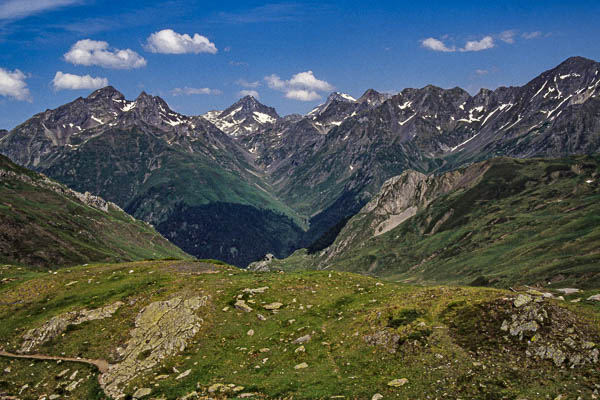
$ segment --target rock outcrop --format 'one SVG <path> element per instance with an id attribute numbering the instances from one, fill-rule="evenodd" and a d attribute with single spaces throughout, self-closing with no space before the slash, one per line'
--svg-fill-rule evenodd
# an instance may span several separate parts
<path id="1" fill-rule="evenodd" d="M 88 321 L 97 320 L 111 317 L 123 304 L 119 301 L 101 308 L 90 310 L 84 309 L 70 312 L 56 316 L 52 318 L 41 326 L 37 328 L 29 330 L 23 337 L 24 341 L 19 352 L 24 353 L 30 352 L 39 346 L 57 337 L 61 334 L 71 325 L 78 325 Z"/>
<path id="2" fill-rule="evenodd" d="M 535 357 L 544 360 L 551 360 L 557 367 L 564 366 L 575 367 L 587 364 L 597 364 L 600 352 L 589 334 L 578 327 L 575 314 L 564 308 L 552 305 L 542 297 L 537 297 L 521 294 L 512 302 L 514 308 L 502 323 L 501 330 L 527 344 L 526 354 L 531 357 Z"/>
<path id="3" fill-rule="evenodd" d="M 131 332 L 125 349 L 119 350 L 120 362 L 113 364 L 106 373 L 101 375 L 100 382 L 106 394 L 114 398 L 120 398 L 124 396 L 123 390 L 129 381 L 158 365 L 161 360 L 185 349 L 190 339 L 194 337 L 201 327 L 203 320 L 194 312 L 207 304 L 209 300 L 207 296 L 203 297 L 199 296 L 187 299 L 176 297 L 169 300 L 151 303 L 140 312 L 136 318 L 135 327 Z"/>

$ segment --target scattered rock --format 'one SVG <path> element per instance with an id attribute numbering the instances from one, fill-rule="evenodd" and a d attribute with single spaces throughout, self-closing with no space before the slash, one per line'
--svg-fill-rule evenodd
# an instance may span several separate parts
<path id="1" fill-rule="evenodd" d="M 267 309 L 268 310 L 277 310 L 283 306 L 283 304 L 279 302 L 274 302 L 263 306 L 263 308 Z"/>
<path id="2" fill-rule="evenodd" d="M 245 300 L 239 299 L 235 302 L 234 307 L 237 309 L 246 312 L 250 312 L 254 310 L 249 306 L 246 304 Z"/>
<path id="3" fill-rule="evenodd" d="M 266 320 L 266 317 L 261 314 L 258 314 L 257 317 L 259 320 L 264 321 Z"/>
<path id="4" fill-rule="evenodd" d="M 136 399 L 140 399 L 151 394 L 152 390 L 149 388 L 140 388 L 133 394 L 133 398 Z"/>
<path id="5" fill-rule="evenodd" d="M 384 348 L 387 352 L 392 354 L 396 353 L 399 346 L 400 340 L 400 336 L 392 330 L 381 330 L 376 332 L 371 335 L 365 335 L 364 339 L 367 344 L 374 346 L 380 346 Z"/>
<path id="6" fill-rule="evenodd" d="M 588 301 L 600 301 L 600 294 L 595 294 L 597 295 L 593 295 L 587 298 Z"/>
<path id="7" fill-rule="evenodd" d="M 299 346 L 301 347 L 296 348 L 294 352 L 295 353 L 304 353 L 306 351 L 304 346 Z"/>
<path id="8" fill-rule="evenodd" d="M 187 394 L 182 397 L 178 398 L 178 400 L 184 400 L 199 399 L 200 397 L 196 391 L 193 391 Z M 159 398 L 161 399 L 152 399 L 155 400 L 167 400 L 163 397 Z"/>
<path id="9" fill-rule="evenodd" d="M 513 303 L 515 307 L 519 308 L 531 302 L 533 299 L 531 296 L 522 294 L 519 294 Z"/>
<path id="10" fill-rule="evenodd" d="M 303 369 L 308 367 L 308 364 L 306 362 L 302 362 L 304 363 L 301 363 L 295 366 L 294 369 L 298 370 L 299 369 Z"/>
<path id="11" fill-rule="evenodd" d="M 221 391 L 224 387 L 225 389 L 225 385 L 220 383 L 217 383 L 210 386 L 209 385 L 208 391 L 209 393 L 213 393 Z"/>
<path id="12" fill-rule="evenodd" d="M 66 388 L 66 390 L 70 392 L 74 391 L 77 387 L 83 380 L 83 378 L 82 378 L 77 381 L 74 381 L 69 384 Z"/>
<path id="13" fill-rule="evenodd" d="M 254 334 L 255 333 L 253 329 L 249 329 L 251 330 L 248 330 L 247 335 L 249 336 L 253 336 Z"/>
<path id="14" fill-rule="evenodd" d="M 242 290 L 242 292 L 252 294 L 263 293 L 270 287 L 259 287 L 261 288 L 249 289 L 251 288 L 246 288 Z"/>
<path id="15" fill-rule="evenodd" d="M 577 293 L 581 290 L 580 289 L 574 288 L 561 288 L 556 290 L 566 295 Z"/>
<path id="16" fill-rule="evenodd" d="M 291 343 L 295 344 L 300 344 L 307 343 L 311 340 L 311 336 L 307 334 L 307 335 L 302 336 L 296 339 Z"/>
<path id="17" fill-rule="evenodd" d="M 183 378 L 187 376 L 191 373 L 191 369 L 189 369 L 179 374 L 175 379 L 178 380 Z"/>
<path id="18" fill-rule="evenodd" d="M 378 393 L 377 393 L 372 396 L 371 400 L 378 400 L 383 399 L 383 395 L 382 395 Z"/>
<path id="19" fill-rule="evenodd" d="M 393 387 L 401 387 L 408 383 L 408 379 L 404 378 L 399 378 L 401 379 L 395 379 L 387 383 L 388 386 Z"/>
<path id="20" fill-rule="evenodd" d="M 589 338 L 598 336 L 583 322 L 578 322 L 577 316 L 567 309 L 546 301 L 541 296 L 523 303 L 521 294 L 513 302 L 514 308 L 505 310 L 508 318 L 503 320 L 500 329 L 521 341 L 525 341 L 527 345 L 526 354 L 544 360 L 550 360 L 559 367 L 566 363 L 570 368 L 586 364 L 594 364 L 598 362 L 599 352 L 594 346 L 590 346 L 585 343 L 592 343 Z"/>

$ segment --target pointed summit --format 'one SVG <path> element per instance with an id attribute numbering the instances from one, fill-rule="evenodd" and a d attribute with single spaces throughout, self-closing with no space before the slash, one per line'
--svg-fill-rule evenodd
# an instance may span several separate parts
<path id="1" fill-rule="evenodd" d="M 157 112 L 161 111 L 164 112 L 171 111 L 168 105 L 165 100 L 158 96 L 154 96 L 147 94 L 144 90 L 138 96 L 135 101 L 137 108 L 142 109 L 147 108 L 156 109 Z"/>
<path id="2" fill-rule="evenodd" d="M 273 107 L 269 107 L 261 103 L 251 95 L 247 95 L 223 111 L 222 112 L 214 111 L 208 112 L 202 116 L 208 120 L 224 132 L 232 136 L 240 136 L 254 133 L 266 126 L 276 123 L 281 118 Z"/>
<path id="3" fill-rule="evenodd" d="M 247 117 L 254 112 L 257 112 L 265 114 L 275 119 L 279 119 L 280 118 L 278 114 L 274 108 L 266 106 L 250 95 L 247 95 L 239 100 L 235 103 L 222 112 L 219 116 L 219 118 L 225 118 L 230 115 L 235 115 L 237 120 L 243 117 Z"/>
<path id="4" fill-rule="evenodd" d="M 110 100 L 123 100 L 125 99 L 124 95 L 117 90 L 112 86 L 107 86 L 97 90 L 91 93 L 87 98 L 89 100 L 103 100 L 101 99 Z"/>
<path id="5" fill-rule="evenodd" d="M 357 101 L 362 104 L 366 104 L 370 106 L 377 106 L 381 104 L 386 100 L 391 97 L 389 94 L 383 94 L 371 88 L 366 91 Z"/>

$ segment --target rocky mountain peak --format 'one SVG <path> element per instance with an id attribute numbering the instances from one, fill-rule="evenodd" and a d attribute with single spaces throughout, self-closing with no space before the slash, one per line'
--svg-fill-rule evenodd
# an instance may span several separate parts
<path id="1" fill-rule="evenodd" d="M 558 65 L 554 70 L 562 71 L 566 70 L 579 69 L 586 69 L 590 67 L 598 66 L 600 64 L 593 60 L 589 59 L 579 56 L 574 56 L 567 59 Z"/>
<path id="2" fill-rule="evenodd" d="M 242 98 L 222 112 L 212 111 L 206 113 L 202 116 L 224 132 L 232 136 L 238 136 L 250 134 L 256 132 L 265 126 L 272 125 L 281 119 L 277 112 L 273 107 L 269 107 L 261 103 L 252 96 L 249 95 Z"/>
<path id="3" fill-rule="evenodd" d="M 240 119 L 242 117 L 250 117 L 252 113 L 257 112 L 265 114 L 274 119 L 279 119 L 279 116 L 276 111 L 273 107 L 269 107 L 261 103 L 252 96 L 249 95 L 242 98 L 222 112 L 219 116 L 221 118 L 225 118 L 231 115 L 236 117 L 236 119 Z"/>
<path id="4" fill-rule="evenodd" d="M 107 86 L 97 90 L 91 93 L 87 98 L 89 100 L 123 100 L 125 99 L 124 95 L 117 90 L 111 86 Z"/>
<path id="5" fill-rule="evenodd" d="M 338 101 L 346 102 L 350 102 L 351 103 L 356 102 L 356 99 L 349 95 L 349 94 L 338 92 L 332 92 L 328 97 L 327 102 Z"/>
<path id="6" fill-rule="evenodd" d="M 386 100 L 391 97 L 389 94 L 383 94 L 371 88 L 364 92 L 364 93 L 357 101 L 362 104 L 366 104 L 370 106 L 376 106 L 382 104 Z"/>

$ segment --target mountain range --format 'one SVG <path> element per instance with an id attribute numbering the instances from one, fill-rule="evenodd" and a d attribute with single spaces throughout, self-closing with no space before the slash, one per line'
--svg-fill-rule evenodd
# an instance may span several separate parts
<path id="1" fill-rule="evenodd" d="M 217 258 L 242 267 L 270 252 L 282 258 L 296 249 L 320 242 L 325 248 L 335 237 L 334 231 L 355 214 L 379 191 L 385 181 L 410 169 L 423 174 L 439 174 L 501 155 L 517 158 L 552 157 L 594 153 L 600 149 L 600 63 L 575 56 L 519 87 L 501 87 L 493 91 L 483 89 L 473 96 L 461 88 L 444 89 L 429 85 L 420 89 L 405 89 L 394 95 L 382 94 L 370 89 L 357 99 L 342 93 L 333 93 L 326 102 L 305 115 L 279 116 L 276 111 L 247 96 L 223 111 L 212 111 L 202 116 L 186 116 L 173 111 L 162 98 L 142 93 L 132 102 L 110 86 L 55 109 L 43 111 L 10 131 L 0 133 L 0 152 L 19 164 L 45 174 L 78 191 L 88 191 L 110 200 L 137 218 L 153 224 L 159 232 L 188 253 L 201 258 Z"/>

